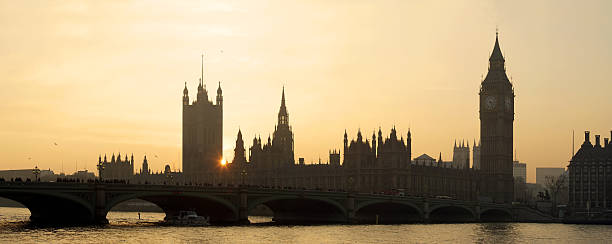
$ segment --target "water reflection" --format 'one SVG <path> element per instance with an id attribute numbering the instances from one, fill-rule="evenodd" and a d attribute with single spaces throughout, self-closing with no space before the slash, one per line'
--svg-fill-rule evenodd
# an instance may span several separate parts
<path id="1" fill-rule="evenodd" d="M 474 234 L 476 238 L 477 242 L 494 243 L 513 243 L 517 241 L 516 224 L 514 223 L 482 223 L 480 224 L 476 224 L 474 230 Z"/>
<path id="2" fill-rule="evenodd" d="M 174 227 L 160 226 L 155 224 L 166 216 L 162 213 L 142 213 L 139 220 L 137 212 L 109 212 L 109 225 L 98 227 L 75 227 L 33 228 L 28 226 L 29 213 L 27 209 L 9 208 L 0 208 L 0 243 L 30 243 L 73 242 L 84 243 L 97 242 L 181 243 L 185 242 L 206 243 L 404 243 L 522 243 L 526 242 L 595 243 L 605 243 L 612 239 L 612 226 L 517 223 L 449 224 L 374 225 L 326 225 L 304 226 L 281 226 L 264 224 L 271 222 L 271 217 L 248 217 L 253 224 L 249 226 Z"/>

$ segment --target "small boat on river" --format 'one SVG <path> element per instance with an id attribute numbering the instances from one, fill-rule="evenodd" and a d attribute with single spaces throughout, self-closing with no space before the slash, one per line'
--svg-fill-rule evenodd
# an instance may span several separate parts
<path id="1" fill-rule="evenodd" d="M 209 217 L 198 216 L 195 211 L 180 211 L 178 215 L 168 217 L 167 215 L 162 223 L 163 225 L 176 226 L 206 226 L 210 225 L 209 221 L 211 221 Z"/>

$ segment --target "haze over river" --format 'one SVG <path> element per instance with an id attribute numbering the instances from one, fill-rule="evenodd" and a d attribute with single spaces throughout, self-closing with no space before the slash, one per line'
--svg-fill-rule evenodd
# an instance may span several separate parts
<path id="1" fill-rule="evenodd" d="M 139 220 L 137 212 L 112 212 L 108 214 L 109 225 L 101 227 L 70 227 L 36 228 L 28 225 L 29 211 L 24 208 L 12 208 L 0 207 L 0 243 L 115 243 L 119 242 L 158 243 L 314 243 L 472 243 L 582 243 L 612 243 L 612 226 L 516 223 L 460 224 L 435 224 L 381 225 L 329 225 L 307 226 L 280 226 L 263 224 L 272 220 L 268 217 L 250 217 L 251 222 L 256 223 L 250 226 L 210 227 L 170 227 L 160 226 L 155 223 L 163 219 L 164 214 L 143 212 Z"/>

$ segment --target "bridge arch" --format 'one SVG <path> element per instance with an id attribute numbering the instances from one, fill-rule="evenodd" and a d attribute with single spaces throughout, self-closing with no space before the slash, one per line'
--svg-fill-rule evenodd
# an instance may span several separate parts
<path id="1" fill-rule="evenodd" d="M 107 199 L 105 215 L 115 206 L 122 202 L 133 199 L 141 199 L 152 203 L 158 206 L 165 212 L 167 217 L 177 215 L 179 211 L 186 210 L 194 210 L 198 215 L 205 216 L 209 216 L 212 223 L 228 223 L 237 221 L 238 217 L 238 207 L 228 200 L 220 197 L 209 194 L 199 193 L 183 192 L 179 195 L 172 192 L 136 192 L 138 193 L 123 194 Z"/>
<path id="2" fill-rule="evenodd" d="M 314 196 L 302 196 L 278 195 L 276 196 L 267 196 L 250 199 L 248 201 L 247 211 L 249 212 L 259 205 L 264 205 L 270 209 L 274 214 L 273 221 L 285 223 L 312 223 L 335 222 L 347 222 L 347 212 L 343 205 L 332 199 Z"/>
<path id="3" fill-rule="evenodd" d="M 433 223 L 444 223 L 467 222 L 472 222 L 476 221 L 477 216 L 474 210 L 462 205 L 456 205 L 445 204 L 432 207 L 429 212 L 429 221 Z"/>
<path id="4" fill-rule="evenodd" d="M 413 203 L 401 201 L 377 200 L 371 200 L 358 203 L 355 209 L 355 220 L 359 223 L 376 223 L 385 224 L 408 223 L 415 223 L 423 221 L 423 210 Z"/>
<path id="5" fill-rule="evenodd" d="M 507 209 L 499 208 L 485 208 L 487 209 L 483 209 L 480 213 L 480 221 L 485 222 L 509 222 L 514 220 L 512 212 Z"/>
<path id="6" fill-rule="evenodd" d="M 28 208 L 31 214 L 30 219 L 33 223 L 52 224 L 87 224 L 95 222 L 94 208 L 92 202 L 79 196 L 66 193 L 24 190 L 17 191 L 5 191 L 0 193 L 0 197 L 6 198 L 18 202 Z"/>

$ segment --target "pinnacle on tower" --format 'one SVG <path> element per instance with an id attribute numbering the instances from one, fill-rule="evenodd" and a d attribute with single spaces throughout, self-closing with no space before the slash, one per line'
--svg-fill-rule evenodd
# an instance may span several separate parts
<path id="1" fill-rule="evenodd" d="M 494 48 L 489 59 L 490 61 L 497 60 L 505 61 L 500 48 L 498 37 L 498 32 L 496 32 L 496 37 L 495 41 Z"/>

